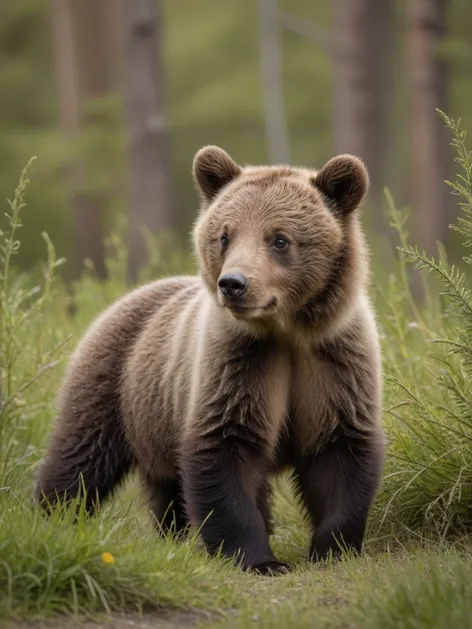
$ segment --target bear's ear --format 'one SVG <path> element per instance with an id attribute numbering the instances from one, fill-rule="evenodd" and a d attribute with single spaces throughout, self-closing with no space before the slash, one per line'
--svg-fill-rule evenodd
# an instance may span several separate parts
<path id="1" fill-rule="evenodd" d="M 334 212 L 340 215 L 346 215 L 356 209 L 368 191 L 369 183 L 369 177 L 366 168 L 360 159 L 352 155 L 344 154 L 335 157 L 329 160 L 321 169 L 312 180 L 313 184 L 326 196 L 329 203 Z"/>
<path id="2" fill-rule="evenodd" d="M 222 188 L 240 174 L 241 169 L 224 150 L 216 146 L 205 146 L 197 152 L 194 158 L 193 165 L 193 176 L 199 193 L 205 202 L 210 202 L 215 197 Z"/>

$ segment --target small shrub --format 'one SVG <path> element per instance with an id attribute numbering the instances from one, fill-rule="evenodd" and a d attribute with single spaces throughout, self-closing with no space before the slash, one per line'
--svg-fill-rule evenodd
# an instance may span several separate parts
<path id="1" fill-rule="evenodd" d="M 383 534 L 432 536 L 436 539 L 456 538 L 469 533 L 472 526 L 472 397 L 470 374 L 472 363 L 472 294 L 465 272 L 448 263 L 442 250 L 436 259 L 407 244 L 404 232 L 405 214 L 394 209 L 391 203 L 393 224 L 400 233 L 401 241 L 398 276 L 391 279 L 385 300 L 387 307 L 383 322 L 386 379 L 386 420 L 390 444 L 387 472 L 376 509 L 377 533 Z M 465 248 L 472 246 L 472 152 L 466 149 L 466 135 L 458 123 L 442 114 L 445 123 L 452 132 L 457 161 L 462 170 L 454 183 L 448 182 L 454 194 L 461 196 L 459 204 L 463 214 L 453 228 L 463 236 Z M 440 287 L 439 294 L 433 293 L 436 285 L 424 284 L 428 288 L 426 306 L 420 310 L 416 305 L 408 288 L 407 265 L 412 265 L 423 274 L 432 274 Z M 472 257 L 464 256 L 465 265 L 472 265 Z"/>

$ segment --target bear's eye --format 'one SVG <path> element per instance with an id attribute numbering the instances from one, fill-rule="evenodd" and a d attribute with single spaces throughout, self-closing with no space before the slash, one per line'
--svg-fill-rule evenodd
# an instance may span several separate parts
<path id="1" fill-rule="evenodd" d="M 281 236 L 276 236 L 274 243 L 274 245 L 277 249 L 281 249 L 285 248 L 288 244 L 288 240 Z"/>
<path id="2" fill-rule="evenodd" d="M 227 235 L 223 234 L 220 239 L 221 245 L 224 248 L 228 247 L 229 243 L 229 239 Z"/>

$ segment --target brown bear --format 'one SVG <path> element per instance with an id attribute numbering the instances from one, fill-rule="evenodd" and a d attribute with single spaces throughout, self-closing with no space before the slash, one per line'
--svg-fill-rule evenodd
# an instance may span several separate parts
<path id="1" fill-rule="evenodd" d="M 368 175 L 362 162 L 354 156 L 340 155 L 327 162 L 319 171 L 289 166 L 240 166 L 221 148 L 207 145 L 194 158 L 193 173 L 202 204 L 193 234 L 200 275 L 159 280 L 131 291 L 98 317 L 88 330 L 71 358 L 59 400 L 59 416 L 36 486 L 36 498 L 49 509 L 59 500 L 75 498 L 82 486 L 86 491 L 86 508 L 91 511 L 113 491 L 132 469 L 138 469 L 160 529 L 199 527 L 207 549 L 235 559 L 243 567 L 266 575 L 288 571 L 291 566 L 276 559 L 268 541 L 271 532 L 270 477 L 289 467 L 295 486 L 313 526 L 310 557 L 316 560 L 339 555 L 343 547 L 361 552 L 367 519 L 384 465 L 384 435 L 381 423 L 381 363 L 375 319 L 367 296 L 368 258 L 357 211 L 368 189 Z"/>

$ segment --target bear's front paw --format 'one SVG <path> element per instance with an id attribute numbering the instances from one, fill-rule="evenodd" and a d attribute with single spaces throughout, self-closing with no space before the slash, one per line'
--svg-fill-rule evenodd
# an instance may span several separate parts
<path id="1" fill-rule="evenodd" d="M 258 574 L 266 576 L 277 576 L 287 574 L 292 571 L 292 567 L 289 563 L 283 562 L 276 560 L 273 560 L 250 566 L 249 570 Z"/>

